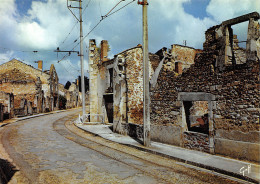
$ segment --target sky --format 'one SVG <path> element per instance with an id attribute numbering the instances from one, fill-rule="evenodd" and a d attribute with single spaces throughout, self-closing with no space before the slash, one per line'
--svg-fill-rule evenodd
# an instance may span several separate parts
<path id="1" fill-rule="evenodd" d="M 64 84 L 68 81 L 73 82 L 80 74 L 80 57 L 75 53 L 71 53 L 71 55 L 66 57 L 66 53 L 58 53 L 53 51 L 58 47 L 62 50 L 70 51 L 74 48 L 75 51 L 79 51 L 79 34 L 80 26 L 76 19 L 67 7 L 67 0 L 0 0 L 0 64 L 7 62 L 14 58 L 33 66 L 37 68 L 35 61 L 43 60 L 43 69 L 46 70 L 50 69 L 50 65 L 54 64 L 59 76 L 59 82 Z M 223 21 L 245 14 L 255 11 L 260 12 L 260 0 L 148 0 L 148 21 L 149 51 L 154 53 L 163 47 L 170 48 L 172 44 L 183 44 L 185 39 L 187 46 L 202 50 L 205 39 L 205 31 L 212 26 L 219 24 Z M 109 57 L 112 58 L 116 54 L 124 50 L 135 46 L 142 43 L 142 6 L 137 4 L 137 0 L 123 0 L 112 12 L 124 6 L 125 7 L 104 19 L 100 23 L 91 33 L 90 30 L 100 21 L 102 16 L 106 15 L 120 0 L 82 0 L 83 14 L 84 50 L 84 55 L 85 75 L 88 75 L 88 53 L 87 48 L 89 39 L 96 39 L 97 45 L 103 40 L 108 40 L 110 47 Z M 248 22 L 232 26 L 240 41 L 246 40 Z M 73 13 L 78 17 L 79 13 L 78 9 L 72 9 Z M 68 2 L 73 6 L 78 6 L 78 2 Z"/>

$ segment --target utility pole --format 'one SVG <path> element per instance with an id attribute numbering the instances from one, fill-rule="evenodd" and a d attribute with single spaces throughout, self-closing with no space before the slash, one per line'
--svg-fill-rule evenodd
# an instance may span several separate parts
<path id="1" fill-rule="evenodd" d="M 68 5 L 68 0 L 67 1 L 67 6 L 68 8 L 74 16 L 80 23 L 80 52 L 79 57 L 80 55 L 81 71 L 81 82 L 82 100 L 82 122 L 85 122 L 85 116 L 86 118 L 85 111 L 85 92 L 84 69 L 84 63 L 83 46 L 83 37 L 82 16 L 82 1 L 80 0 L 69 0 L 72 1 L 78 1 L 79 3 L 79 7 L 73 7 L 70 5 Z M 70 9 L 71 8 L 78 8 L 79 10 L 79 20 Z"/>
<path id="2" fill-rule="evenodd" d="M 79 4 L 80 20 L 80 54 L 81 70 L 81 83 L 82 99 L 82 121 L 84 124 L 85 120 L 85 116 L 86 118 L 85 114 L 86 110 L 85 109 L 85 83 L 84 79 L 85 81 L 84 72 L 84 63 L 83 46 L 83 35 L 82 18 L 82 4 L 81 0 L 79 0 Z"/>
<path id="3" fill-rule="evenodd" d="M 150 147 L 149 146 L 151 145 L 150 136 L 150 103 L 149 84 L 149 60 L 148 41 L 148 29 L 147 12 L 147 8 L 148 4 L 147 0 L 143 0 L 142 2 L 138 1 L 138 4 L 141 4 L 143 7 L 143 11 L 142 9 L 143 15 L 143 102 L 144 100 L 143 107 L 143 133 L 144 139 L 143 137 L 144 142 L 144 146 Z"/>

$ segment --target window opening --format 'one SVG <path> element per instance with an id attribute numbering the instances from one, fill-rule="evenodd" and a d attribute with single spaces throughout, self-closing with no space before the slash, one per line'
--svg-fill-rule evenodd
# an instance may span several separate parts
<path id="1" fill-rule="evenodd" d="M 209 115 L 208 108 L 208 101 L 183 101 L 185 113 L 185 115 L 187 126 L 189 131 L 199 132 L 201 133 L 208 134 L 209 132 L 209 120 L 208 113 Z"/>

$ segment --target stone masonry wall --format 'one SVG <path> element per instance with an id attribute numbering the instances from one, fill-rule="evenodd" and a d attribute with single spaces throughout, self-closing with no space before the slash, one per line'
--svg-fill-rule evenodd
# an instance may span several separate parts
<path id="1" fill-rule="evenodd" d="M 195 64 L 190 67 L 187 71 L 177 76 L 175 72 L 162 69 L 157 82 L 157 86 L 151 94 L 151 123 L 155 125 L 171 126 L 182 127 L 182 115 L 181 111 L 182 103 L 177 100 L 178 92 L 203 92 L 215 95 L 216 99 L 213 106 L 213 123 L 214 130 L 211 136 L 215 136 L 215 149 L 215 153 L 227 155 L 232 157 L 252 160 L 256 161 L 259 160 L 259 148 L 258 150 L 259 144 L 255 144 L 259 130 L 259 62 L 255 61 L 247 62 L 246 64 L 232 65 L 227 67 L 221 72 L 216 71 L 213 66 L 215 62 L 214 53 L 210 53 L 204 52 L 196 56 Z M 224 146 L 232 143 L 226 143 L 228 140 L 239 141 L 234 144 L 236 146 L 232 152 L 230 146 Z M 252 146 L 248 149 L 248 143 L 254 143 L 254 147 Z M 234 136 L 226 136 L 231 133 Z M 250 134 L 256 135 L 253 138 Z M 191 138 L 188 142 L 194 141 Z M 251 150 L 249 155 L 249 149 Z"/>
<path id="2" fill-rule="evenodd" d="M 132 49 L 125 52 L 126 68 L 126 75 L 127 97 L 127 111 L 128 123 L 139 124 L 143 124 L 143 65 L 142 48 L 140 47 L 138 48 Z M 154 72 L 153 65 L 158 65 L 159 62 L 156 63 L 155 59 L 152 57 L 152 62 L 150 62 L 149 69 L 150 79 Z"/>
<path id="3" fill-rule="evenodd" d="M 195 132 L 184 132 L 184 147 L 200 151 L 208 152 L 208 153 L 210 152 L 209 147 L 209 139 L 208 135 L 203 134 Z"/>
<path id="4" fill-rule="evenodd" d="M 181 75 L 176 77 L 175 72 L 162 70 L 159 76 L 157 88 L 153 91 L 151 96 L 152 104 L 151 103 L 152 111 L 151 116 L 153 124 L 169 124 L 178 126 L 180 121 L 177 119 L 180 115 L 180 104 L 177 100 L 178 92 L 204 92 L 216 95 L 216 108 L 214 112 L 215 128 L 217 129 L 234 130 L 240 130 L 244 132 L 255 131 L 259 130 L 259 119 L 258 115 L 259 111 L 259 97 L 258 93 L 259 85 L 259 63 L 257 62 L 250 63 L 229 67 L 221 73 L 215 72 L 212 63 L 214 63 L 214 59 L 212 54 L 204 53 L 198 55 L 194 65 L 186 72 Z M 166 113 L 170 117 L 167 119 L 163 119 Z"/>
<path id="5" fill-rule="evenodd" d="M 16 68 L 23 72 L 24 73 L 28 74 L 32 76 L 38 76 L 42 82 L 44 84 L 48 83 L 49 76 L 50 75 L 46 74 L 40 70 L 36 69 L 31 66 L 14 59 L 10 61 L 1 65 L 0 66 L 0 73 L 4 73 L 9 70 Z"/>
<path id="6" fill-rule="evenodd" d="M 128 119 L 128 123 L 142 124 L 143 120 L 143 66 L 141 60 L 142 62 L 142 49 L 140 48 L 136 48 L 138 49 L 131 50 L 127 52 L 126 53 L 126 71 L 127 91 L 127 100 L 128 114 L 127 112 Z"/>
<path id="7" fill-rule="evenodd" d="M 171 53 L 173 57 L 172 60 L 174 60 L 176 62 L 181 62 L 182 64 L 182 70 L 190 67 L 190 65 L 194 64 L 194 61 L 196 54 L 202 52 L 201 50 L 186 46 L 174 44 L 171 49 Z M 169 61 L 168 66 L 172 66 L 172 72 L 175 67 L 174 62 L 170 62 Z M 172 63 L 172 65 L 169 64 Z"/>

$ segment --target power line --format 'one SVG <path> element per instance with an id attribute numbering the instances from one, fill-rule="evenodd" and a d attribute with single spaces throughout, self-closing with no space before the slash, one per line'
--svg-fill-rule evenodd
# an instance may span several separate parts
<path id="1" fill-rule="evenodd" d="M 107 17 L 108 14 L 114 10 L 114 8 L 115 8 L 122 2 L 126 0 L 123 0 L 119 1 L 107 14 L 103 17 Z"/>
<path id="2" fill-rule="evenodd" d="M 99 3 L 100 16 L 102 17 L 102 14 L 100 2 Z"/>
<path id="3" fill-rule="evenodd" d="M 59 66 L 62 66 L 62 68 L 66 70 L 68 73 L 74 77 L 76 77 L 78 76 L 68 71 L 65 66 L 64 67 L 61 62 L 60 64 L 62 65 Z"/>
<path id="4" fill-rule="evenodd" d="M 103 20 L 104 20 L 108 17 L 116 13 L 132 3 L 136 1 L 137 0 L 133 0 L 122 7 L 118 9 L 111 13 L 111 10 L 112 12 L 114 8 L 115 10 L 115 7 L 119 5 L 122 1 L 126 1 L 124 0 L 122 0 L 114 6 L 105 16 L 101 16 L 101 18 L 99 22 L 84 36 L 82 40 L 83 40 L 90 35 L 90 33 L 94 31 Z M 74 51 L 74 49 L 81 43 L 78 43 L 70 50 Z M 70 55 L 66 54 L 62 59 L 57 62 L 59 62 L 63 60 L 64 59 Z"/>
<path id="5" fill-rule="evenodd" d="M 108 17 L 112 15 L 121 10 L 135 1 L 136 0 L 132 0 L 132 1 L 128 3 L 122 7 L 113 12 L 106 16 Z"/>
<path id="6" fill-rule="evenodd" d="M 0 46 L 0 48 L 2 48 L 4 50 L 8 50 L 18 52 L 31 52 L 35 53 L 42 52 L 51 52 L 54 50 L 20 50 L 8 48 Z"/>
<path id="7" fill-rule="evenodd" d="M 89 5 L 91 1 L 92 0 L 89 0 L 87 4 L 82 13 L 84 13 L 86 9 Z"/>
<path id="8" fill-rule="evenodd" d="M 112 10 L 118 5 L 119 5 L 120 2 L 124 1 L 125 0 L 122 0 L 118 3 L 117 4 L 117 5 L 112 8 L 109 12 L 110 13 L 108 13 L 104 16 L 102 16 L 100 21 L 83 37 L 83 41 L 88 35 L 89 37 L 89 35 L 102 21 L 106 18 L 112 15 L 121 10 L 127 6 L 135 1 L 136 0 L 133 0 L 127 4 L 115 11 L 111 13 L 110 14 L 111 10 Z M 72 49 L 72 50 L 75 49 L 76 46 L 78 46 L 79 43 Z"/>
<path id="9" fill-rule="evenodd" d="M 80 72 L 80 69 L 78 69 L 74 66 L 70 63 L 72 62 L 70 62 L 67 60 L 66 59 L 67 62 L 72 68 L 73 69 L 78 72 Z"/>
<path id="10" fill-rule="evenodd" d="M 67 39 L 72 32 L 76 26 L 78 22 L 77 20 L 76 22 L 72 28 L 69 33 L 63 41 L 59 46 L 59 47 L 63 44 L 64 44 Z"/>

